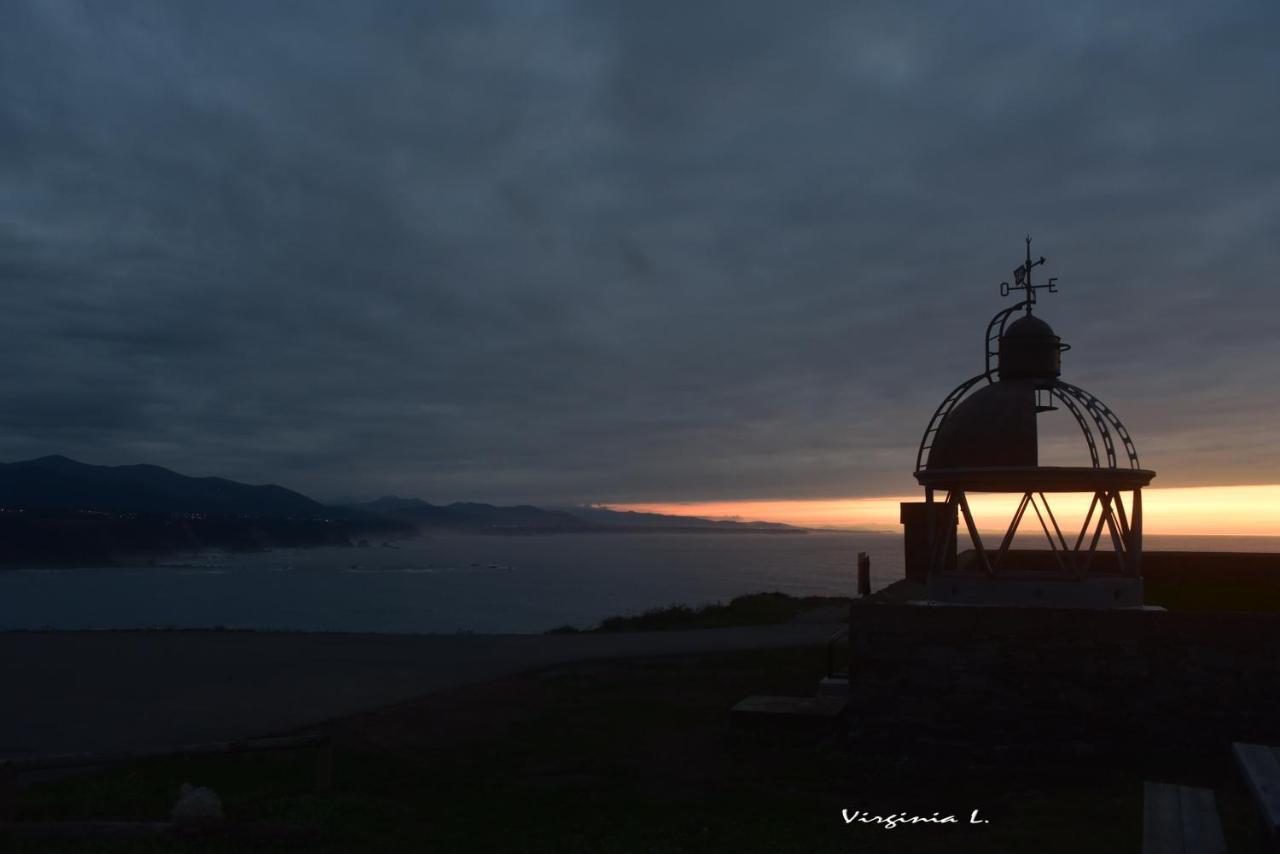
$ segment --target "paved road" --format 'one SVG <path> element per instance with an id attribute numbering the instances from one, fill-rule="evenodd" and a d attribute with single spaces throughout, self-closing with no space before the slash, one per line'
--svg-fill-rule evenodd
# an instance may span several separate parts
<path id="1" fill-rule="evenodd" d="M 581 635 L 380 635 L 178 631 L 166 632 L 0 632 L 0 758 L 52 752 L 105 751 L 249 737 L 296 728 L 338 716 L 410 699 L 430 692 L 550 665 L 585 659 L 805 645 L 824 642 L 838 626 L 821 622 L 713 630 Z"/>

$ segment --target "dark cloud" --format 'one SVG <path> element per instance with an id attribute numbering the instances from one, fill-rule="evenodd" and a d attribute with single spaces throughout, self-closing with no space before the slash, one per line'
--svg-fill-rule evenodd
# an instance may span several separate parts
<path id="1" fill-rule="evenodd" d="M 1029 230 L 1063 286 L 1042 310 L 1072 345 L 1066 376 L 1112 403 L 1164 484 L 1280 481 L 1276 390 L 1280 185 L 1280 112 L 1274 108 L 1276 5 L 1269 3 L 1079 3 L 1014 11 L 1005 5 L 637 3 L 73 3 L 10 3 L 0 35 L 0 322 L 9 358 L 0 382 L 0 457 L 59 452 L 98 462 L 154 461 L 187 471 L 290 484 L 313 493 L 552 501 L 820 497 L 907 491 L 917 437 L 938 398 L 981 366 L 981 335 Z"/>

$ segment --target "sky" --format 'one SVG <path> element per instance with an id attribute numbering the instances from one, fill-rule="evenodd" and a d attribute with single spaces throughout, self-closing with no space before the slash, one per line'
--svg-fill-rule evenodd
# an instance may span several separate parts
<path id="1" fill-rule="evenodd" d="M 1238 485 L 1230 486 L 1151 488 L 1143 492 L 1143 533 L 1170 536 L 1200 535 L 1242 537 L 1279 536 L 1280 485 Z M 680 502 L 618 505 L 618 509 L 745 521 L 770 521 L 821 529 L 871 531 L 893 533 L 900 531 L 900 503 L 919 502 L 920 494 L 827 499 L 766 501 Z M 1021 495 L 1005 493 L 970 493 L 967 497 L 978 531 L 1004 534 L 1011 523 Z M 1061 493 L 1038 497 L 1048 499 L 1052 515 L 1072 543 L 1089 518 L 1088 537 L 1092 537 L 1099 516 L 1089 513 L 1092 493 Z M 1040 526 L 1033 512 L 1026 512 L 1017 531 L 1033 546 L 1045 547 Z M 1133 493 L 1121 493 L 1127 519 L 1133 507 Z"/>
<path id="2" fill-rule="evenodd" d="M 1040 313 L 1068 343 L 1063 378 L 1094 392 L 1124 419 L 1158 488 L 1280 484 L 1277 310 L 1280 208 L 1279 6 L 1273 2 L 1032 3 L 388 2 L 340 3 L 7 1 L 0 36 L 0 320 L 8 366 L 0 375 L 0 460 L 59 453 L 98 464 L 152 462 L 188 473 L 284 484 L 325 500 L 411 494 L 435 501 L 644 504 L 827 501 L 914 494 L 914 451 L 933 408 L 954 385 L 982 370 L 982 334 L 1030 232 L 1061 292 L 1041 298 Z M 1045 428 L 1050 455 L 1084 455 L 1080 439 Z"/>

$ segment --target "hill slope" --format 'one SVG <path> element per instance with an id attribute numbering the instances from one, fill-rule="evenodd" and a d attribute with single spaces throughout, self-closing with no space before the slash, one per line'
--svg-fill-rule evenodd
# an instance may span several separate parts
<path id="1" fill-rule="evenodd" d="M 648 528 L 691 528 L 720 530 L 783 531 L 795 531 L 802 530 L 786 524 L 756 521 L 744 522 L 631 511 L 619 511 L 597 506 L 573 506 L 564 510 L 585 521 L 597 524 L 631 529 Z"/>
<path id="2" fill-rule="evenodd" d="M 325 506 L 299 493 L 274 485 L 249 485 L 217 477 L 192 478 L 154 465 L 99 466 L 81 463 L 62 456 L 48 456 L 31 460 L 0 465 L 0 506 L 52 510 L 89 510 L 117 513 L 125 512 L 321 518 L 327 515 Z"/>
<path id="3" fill-rule="evenodd" d="M 529 505 L 501 506 L 479 503 L 459 502 L 447 505 L 434 505 L 420 499 L 405 499 L 390 496 L 348 508 L 356 511 L 380 514 L 411 523 L 423 531 L 438 530 L 501 532 L 577 532 L 594 530 L 599 527 L 564 511 L 548 510 Z"/>
<path id="4" fill-rule="evenodd" d="M 434 505 L 421 499 L 387 496 L 368 503 L 352 505 L 349 509 L 360 512 L 377 513 L 408 522 L 423 530 L 511 533 L 626 532 L 737 532 L 803 533 L 804 529 L 777 523 L 724 521 L 693 517 L 616 511 L 592 506 L 546 509 L 529 505 L 505 506 L 462 502 L 445 505 Z"/>

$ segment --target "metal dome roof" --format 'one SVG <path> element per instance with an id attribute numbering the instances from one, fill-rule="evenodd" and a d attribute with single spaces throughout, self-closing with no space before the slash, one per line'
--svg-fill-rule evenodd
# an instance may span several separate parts
<path id="1" fill-rule="evenodd" d="M 929 450 L 926 469 L 962 469 L 992 467 L 1037 466 L 1038 458 L 1035 385 L 1026 381 L 1006 381 L 988 384 L 964 399 L 948 414 L 939 427 Z"/>
<path id="2" fill-rule="evenodd" d="M 1001 337 L 1006 338 L 1031 337 L 1057 337 L 1050 325 L 1042 319 L 1029 313 L 1008 324 L 1004 329 Z"/>

